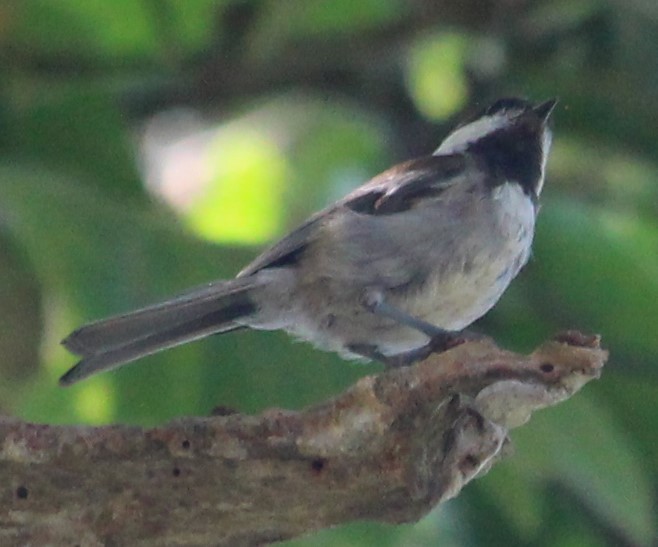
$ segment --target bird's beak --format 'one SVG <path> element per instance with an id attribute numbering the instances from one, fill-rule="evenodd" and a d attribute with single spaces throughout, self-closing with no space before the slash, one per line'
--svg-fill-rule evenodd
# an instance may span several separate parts
<path id="1" fill-rule="evenodd" d="M 533 111 L 545 122 L 547 121 L 555 107 L 557 103 L 557 99 L 551 99 L 533 107 Z"/>

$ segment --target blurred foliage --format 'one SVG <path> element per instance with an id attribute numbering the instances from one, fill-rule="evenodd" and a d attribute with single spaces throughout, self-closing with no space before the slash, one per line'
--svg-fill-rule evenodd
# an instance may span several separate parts
<path id="1" fill-rule="evenodd" d="M 212 279 L 232 276 L 259 251 L 256 247 L 294 227 L 304 217 L 396 161 L 432 151 L 448 129 L 467 112 L 505 93 L 561 100 L 555 116 L 555 142 L 532 261 L 496 308 L 477 326 L 512 347 L 526 350 L 561 327 L 600 332 L 612 358 L 601 380 L 568 403 L 535 416 L 530 425 L 514 433 L 516 454 L 416 525 L 394 526 L 357 523 L 289 543 L 293 545 L 650 545 L 656 538 L 658 475 L 658 141 L 655 137 L 658 117 L 658 4 L 649 0 L 565 0 L 498 2 L 263 0 L 0 0 L 0 352 L 0 410 L 32 420 L 53 423 L 158 423 L 183 414 L 208 414 L 217 404 L 255 413 L 269 406 L 296 408 L 322 400 L 379 367 L 347 363 L 276 333 L 248 332 L 191 344 L 62 391 L 55 380 L 74 361 L 57 342 L 80 323 L 151 302 Z M 191 125 L 158 122 L 160 115 L 184 107 L 200 120 Z"/>

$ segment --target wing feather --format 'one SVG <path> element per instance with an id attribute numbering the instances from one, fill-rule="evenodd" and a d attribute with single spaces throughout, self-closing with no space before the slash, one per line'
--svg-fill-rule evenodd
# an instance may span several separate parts
<path id="1" fill-rule="evenodd" d="M 313 215 L 292 232 L 265 251 L 239 273 L 238 277 L 249 276 L 264 268 L 281 267 L 295 263 L 319 233 L 319 227 L 325 218 L 344 208 L 366 215 L 389 215 L 411 210 L 421 199 L 438 196 L 445 190 L 456 182 L 466 166 L 466 159 L 462 154 L 429 156 L 404 162 L 378 175 L 334 204 Z"/>

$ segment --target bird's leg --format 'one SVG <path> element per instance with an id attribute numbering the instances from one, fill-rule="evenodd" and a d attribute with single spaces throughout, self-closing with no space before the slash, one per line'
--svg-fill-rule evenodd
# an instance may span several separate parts
<path id="1" fill-rule="evenodd" d="M 367 344 L 348 344 L 347 349 L 353 353 L 367 358 L 371 360 L 380 362 L 391 368 L 397 368 L 411 365 L 428 357 L 433 351 L 429 343 L 413 350 L 390 356 L 382 354 L 375 345 Z"/>
<path id="2" fill-rule="evenodd" d="M 429 337 L 428 343 L 418 348 L 392 356 L 382 354 L 375 345 L 365 344 L 353 344 L 348 346 L 349 350 L 359 355 L 382 362 L 388 366 L 393 367 L 407 366 L 424 359 L 432 353 L 445 351 L 465 341 L 464 333 L 447 331 L 430 323 L 409 314 L 385 302 L 383 296 L 380 292 L 367 292 L 363 301 L 364 307 L 371 313 L 392 319 L 400 324 L 419 331 Z"/>

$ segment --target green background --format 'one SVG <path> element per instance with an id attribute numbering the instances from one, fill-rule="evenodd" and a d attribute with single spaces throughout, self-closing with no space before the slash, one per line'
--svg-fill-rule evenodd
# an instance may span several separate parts
<path id="1" fill-rule="evenodd" d="M 299 408 L 335 394 L 359 377 L 381 368 L 345 362 L 276 333 L 250 332 L 218 337 L 157 355 L 65 390 L 56 385 L 57 378 L 75 361 L 58 342 L 80 323 L 150 303 L 212 279 L 232 276 L 269 241 L 284 234 L 311 213 L 397 161 L 431 152 L 459 119 L 496 97 L 512 94 L 541 100 L 556 96 L 561 100 L 554 116 L 555 136 L 532 261 L 478 328 L 515 350 L 528 350 L 560 328 L 599 332 L 612 355 L 602 378 L 567 403 L 536 415 L 528 426 L 513 433 L 517 453 L 416 525 L 392 526 L 358 523 L 319 533 L 290 545 L 551 545 L 650 545 L 656 541 L 658 454 L 658 3 L 648 0 L 463 1 L 323 0 L 4 0 L 0 10 L 0 411 L 38 422 L 158 424 L 178 415 L 207 415 L 217 404 L 253 413 L 269 407 Z"/>

